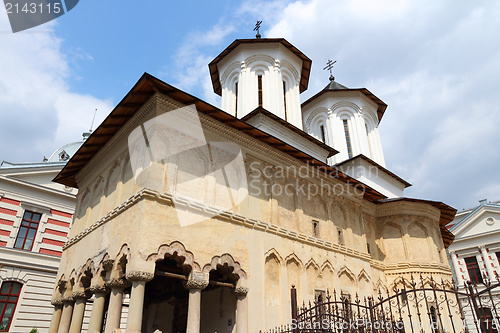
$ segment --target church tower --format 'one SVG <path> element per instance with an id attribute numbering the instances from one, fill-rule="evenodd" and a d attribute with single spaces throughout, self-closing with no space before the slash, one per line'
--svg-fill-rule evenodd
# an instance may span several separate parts
<path id="1" fill-rule="evenodd" d="M 272 39 L 262 38 L 236 40 L 212 61 L 209 65 L 210 73 L 215 93 L 222 97 L 222 110 L 241 119 L 257 108 L 261 107 L 298 128 L 303 129 L 299 94 L 307 89 L 311 65 L 311 60 L 286 40 L 282 38 Z"/>

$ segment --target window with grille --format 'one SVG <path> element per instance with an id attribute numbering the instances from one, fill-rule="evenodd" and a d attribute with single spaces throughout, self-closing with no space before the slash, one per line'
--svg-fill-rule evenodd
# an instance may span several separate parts
<path id="1" fill-rule="evenodd" d="M 353 157 L 351 140 L 349 131 L 348 122 L 345 118 L 343 121 L 344 130 L 347 147 L 348 157 L 351 158 Z"/>
<path id="2" fill-rule="evenodd" d="M 473 284 L 478 284 L 483 282 L 482 275 L 476 258 L 475 256 L 473 257 L 469 257 L 465 258 L 465 261 L 467 268 L 470 280 Z"/>
<path id="3" fill-rule="evenodd" d="M 0 289 L 0 331 L 9 331 L 9 330 L 21 290 L 22 284 L 17 282 L 3 282 Z"/>
<path id="4" fill-rule="evenodd" d="M 36 234 L 39 224 L 41 218 L 41 214 L 36 213 L 27 211 L 25 211 L 21 225 L 14 245 L 14 248 L 20 249 L 27 250 L 31 251 Z"/>

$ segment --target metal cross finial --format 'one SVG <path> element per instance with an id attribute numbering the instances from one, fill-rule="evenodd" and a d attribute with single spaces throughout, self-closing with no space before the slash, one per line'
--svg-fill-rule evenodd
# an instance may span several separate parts
<path id="1" fill-rule="evenodd" d="M 262 21 L 257 21 L 254 29 L 252 30 L 257 31 L 256 38 L 261 38 L 261 36 L 259 30 L 262 23 Z"/>
<path id="2" fill-rule="evenodd" d="M 325 70 L 329 70 L 330 72 L 330 80 L 333 81 L 335 79 L 332 73 L 332 71 L 333 65 L 338 61 L 332 61 L 330 58 L 327 62 L 327 65 L 322 69 Z"/>

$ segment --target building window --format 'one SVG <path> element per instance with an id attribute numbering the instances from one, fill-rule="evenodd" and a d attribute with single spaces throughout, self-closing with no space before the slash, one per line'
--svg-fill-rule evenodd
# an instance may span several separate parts
<path id="1" fill-rule="evenodd" d="M 338 238 L 338 242 L 340 245 L 344 245 L 344 241 L 342 229 L 338 228 L 337 227 Z"/>
<path id="2" fill-rule="evenodd" d="M 261 107 L 263 106 L 263 92 L 262 79 L 262 75 L 258 75 L 258 106 Z"/>
<path id="3" fill-rule="evenodd" d="M 348 125 L 348 123 L 346 119 L 344 119 L 343 122 L 344 129 L 346 142 L 347 146 L 348 157 L 351 158 L 353 157 L 352 150 L 352 148 L 350 136 Z"/>
<path id="4" fill-rule="evenodd" d="M 33 245 L 39 223 L 40 222 L 41 214 L 25 211 L 19 232 L 17 236 L 15 243 L 14 248 L 26 250 L 31 250 Z"/>
<path id="5" fill-rule="evenodd" d="M 235 85 L 235 117 L 237 117 L 238 103 L 238 82 L 236 82 Z"/>
<path id="6" fill-rule="evenodd" d="M 318 237 L 319 237 L 319 221 L 315 220 L 313 220 L 312 223 L 313 232 L 313 236 Z"/>
<path id="7" fill-rule="evenodd" d="M 283 81 L 283 87 L 284 103 L 284 107 L 285 119 L 287 122 L 287 101 L 286 94 L 287 96 L 286 91 L 286 83 L 287 82 Z"/>
<path id="8" fill-rule="evenodd" d="M 370 244 L 369 243 L 365 244 L 367 245 L 367 250 L 368 254 L 371 254 Z"/>
<path id="9" fill-rule="evenodd" d="M 0 295 L 0 331 L 8 331 L 12 320 L 21 290 L 22 284 L 15 282 L 5 282 L 1 284 Z"/>
<path id="10" fill-rule="evenodd" d="M 327 301 L 326 292 L 323 290 L 315 290 L 315 302 L 319 303 L 323 303 Z"/>
<path id="11" fill-rule="evenodd" d="M 496 252 L 496 256 L 499 264 L 500 266 L 500 252 Z"/>
<path id="12" fill-rule="evenodd" d="M 476 257 L 466 257 L 465 260 L 470 280 L 473 284 L 478 284 L 483 282 L 482 276 L 481 273 Z"/>
<path id="13" fill-rule="evenodd" d="M 321 139 L 323 143 L 326 143 L 326 139 L 324 125 L 320 125 L 320 131 Z"/>
<path id="14" fill-rule="evenodd" d="M 479 308 L 479 314 L 480 318 L 479 319 L 483 324 L 484 329 L 480 330 L 484 333 L 497 333 L 498 331 L 496 325 L 494 325 L 494 318 L 492 312 L 490 308 L 482 307 L 483 308 Z"/>

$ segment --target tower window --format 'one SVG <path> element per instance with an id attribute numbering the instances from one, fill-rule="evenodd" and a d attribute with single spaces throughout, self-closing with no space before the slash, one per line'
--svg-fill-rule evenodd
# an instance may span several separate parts
<path id="1" fill-rule="evenodd" d="M 19 297 L 21 290 L 22 285 L 17 282 L 3 282 L 1 286 L 0 293 L 0 331 L 8 331 L 12 320 Z"/>
<path id="2" fill-rule="evenodd" d="M 263 106 L 263 94 L 262 79 L 262 75 L 258 75 L 258 106 L 261 107 Z"/>
<path id="3" fill-rule="evenodd" d="M 484 282 L 483 281 L 481 273 L 476 257 L 466 257 L 465 260 L 470 280 L 473 284 L 476 284 Z"/>
<path id="4" fill-rule="evenodd" d="M 238 82 L 236 82 L 235 85 L 235 117 L 237 117 L 238 103 Z"/>
<path id="5" fill-rule="evenodd" d="M 367 250 L 368 254 L 371 254 L 370 244 L 369 243 L 365 244 L 367 245 Z"/>
<path id="6" fill-rule="evenodd" d="M 287 106 L 286 89 L 286 83 L 287 82 L 283 81 L 283 88 L 284 104 L 284 108 L 285 120 L 287 120 Z"/>
<path id="7" fill-rule="evenodd" d="M 313 236 L 318 237 L 319 237 L 319 221 L 315 220 L 312 221 L 313 232 Z"/>
<path id="8" fill-rule="evenodd" d="M 338 238 L 338 242 L 340 245 L 344 245 L 344 241 L 342 229 L 341 228 L 337 228 Z"/>
<path id="9" fill-rule="evenodd" d="M 320 133 L 322 142 L 326 143 L 326 139 L 324 125 L 321 125 L 320 128 Z"/>
<path id="10" fill-rule="evenodd" d="M 353 158 L 351 141 L 349 132 L 348 123 L 346 119 L 344 119 L 343 122 L 344 129 L 346 142 L 347 146 L 348 157 L 351 158 Z"/>
<path id="11" fill-rule="evenodd" d="M 15 241 L 14 248 L 20 249 L 27 250 L 31 251 L 36 234 L 39 223 L 40 222 L 41 214 L 25 211 L 19 232 Z"/>

